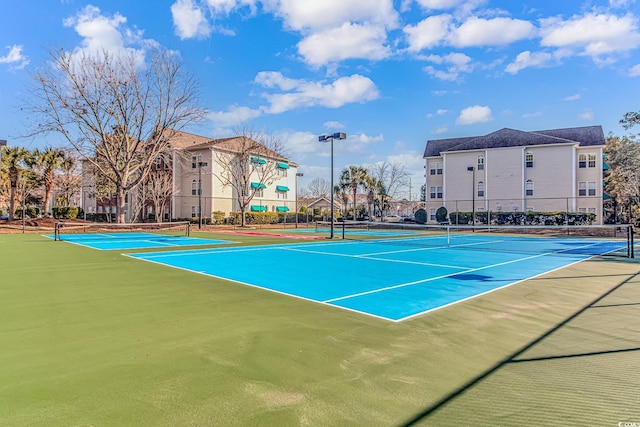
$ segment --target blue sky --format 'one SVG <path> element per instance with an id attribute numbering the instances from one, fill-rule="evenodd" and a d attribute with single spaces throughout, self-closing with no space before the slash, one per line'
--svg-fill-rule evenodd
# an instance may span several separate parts
<path id="1" fill-rule="evenodd" d="M 19 109 L 35 69 L 44 65 L 47 49 L 59 47 L 72 51 L 104 48 L 115 51 L 132 50 L 144 55 L 149 46 L 159 45 L 178 52 L 202 84 L 202 105 L 210 111 L 207 121 L 189 131 L 211 137 L 227 137 L 240 127 L 266 131 L 284 142 L 289 158 L 300 165 L 302 188 L 315 177 L 329 178 L 329 146 L 318 142 L 318 134 L 340 131 L 348 134 L 348 140 L 335 142 L 335 172 L 350 164 L 371 165 L 384 160 L 403 164 L 411 174 L 414 200 L 424 179 L 422 152 L 428 139 L 481 135 L 506 127 L 526 131 L 602 124 L 605 133 L 625 134 L 618 122 L 625 112 L 640 110 L 640 8 L 637 0 L 542 0 L 526 2 L 491 0 L 159 0 L 153 2 L 110 0 L 37 0 L 3 1 L 0 25 L 0 139 L 29 148 L 57 144 L 56 138 L 33 140 L 19 139 L 29 118 Z"/>

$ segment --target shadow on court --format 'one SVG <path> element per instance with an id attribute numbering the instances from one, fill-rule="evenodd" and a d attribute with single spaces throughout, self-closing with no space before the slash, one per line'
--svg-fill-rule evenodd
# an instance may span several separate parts
<path id="1" fill-rule="evenodd" d="M 492 426 L 616 425 L 620 422 L 640 422 L 640 409 L 638 402 L 640 382 L 640 271 L 631 276 L 627 275 L 615 286 L 539 337 L 400 425 L 458 426 L 463 425 Z"/>

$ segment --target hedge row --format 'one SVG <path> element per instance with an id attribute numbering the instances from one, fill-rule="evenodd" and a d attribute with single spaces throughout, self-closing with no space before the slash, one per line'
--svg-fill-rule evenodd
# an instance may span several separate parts
<path id="1" fill-rule="evenodd" d="M 593 224 L 596 219 L 596 215 L 592 213 L 572 212 L 538 212 L 529 211 L 525 212 L 475 212 L 475 224 L 506 225 L 588 225 Z M 449 219 L 451 224 L 473 224 L 473 214 L 470 212 L 450 212 Z"/>

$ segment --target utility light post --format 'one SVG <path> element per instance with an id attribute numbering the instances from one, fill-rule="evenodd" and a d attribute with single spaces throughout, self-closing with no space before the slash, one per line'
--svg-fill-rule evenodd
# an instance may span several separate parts
<path id="1" fill-rule="evenodd" d="M 298 192 L 299 194 L 298 187 L 298 177 L 300 177 L 304 176 L 304 174 L 299 172 L 297 172 L 295 182 L 296 186 L 295 201 L 295 227 L 298 228 L 298 216 L 299 212 L 298 205 Z"/>
<path id="2" fill-rule="evenodd" d="M 331 194 L 330 201 L 330 239 L 333 239 L 334 235 L 334 188 L 333 179 L 334 171 L 333 173 L 334 165 L 334 156 L 333 143 L 334 139 L 342 140 L 346 138 L 346 133 L 339 132 L 329 135 L 319 135 L 319 141 L 322 142 L 330 140 L 331 144 L 331 164 L 330 171 L 331 175 L 330 180 L 330 190 Z"/>
<path id="3" fill-rule="evenodd" d="M 467 169 L 467 170 L 472 172 L 472 225 L 475 226 L 475 167 L 471 166 L 470 165 Z"/>
<path id="4" fill-rule="evenodd" d="M 202 227 L 202 211 L 201 204 L 202 188 L 201 171 L 202 167 L 206 167 L 208 163 L 200 161 L 197 163 L 198 169 L 198 220 L 199 220 L 198 224 L 198 228 L 201 229 Z"/>

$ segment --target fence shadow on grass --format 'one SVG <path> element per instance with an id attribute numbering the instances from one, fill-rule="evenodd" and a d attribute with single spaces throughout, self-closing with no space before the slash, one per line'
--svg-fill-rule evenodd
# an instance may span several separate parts
<path id="1" fill-rule="evenodd" d="M 640 339 L 640 271 L 630 276 L 626 273 L 624 280 L 542 335 L 405 422 L 400 426 L 436 425 L 559 425 L 583 417 L 592 425 L 600 425 L 597 421 L 616 424 L 621 421 L 640 421 L 640 410 L 635 408 L 634 401 L 640 382 L 640 360 L 638 343 Z"/>

